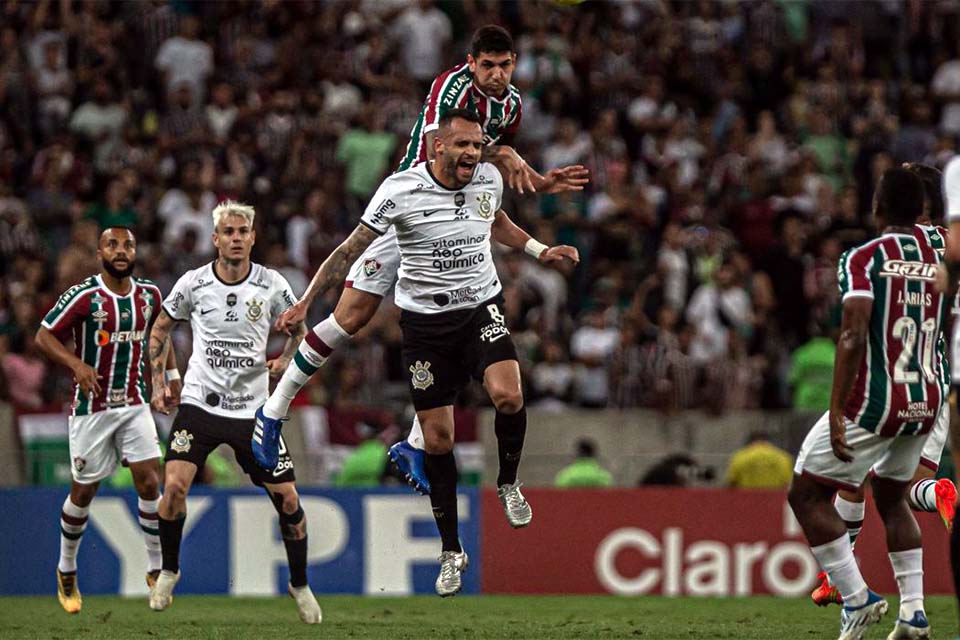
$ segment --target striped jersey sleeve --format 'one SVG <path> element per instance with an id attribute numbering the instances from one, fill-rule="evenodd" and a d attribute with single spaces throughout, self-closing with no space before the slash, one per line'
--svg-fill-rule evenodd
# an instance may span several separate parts
<path id="1" fill-rule="evenodd" d="M 519 130 L 522 117 L 522 102 L 520 92 L 511 84 L 509 90 L 511 99 L 510 102 L 510 108 L 505 122 L 501 131 L 502 135 L 515 135 Z"/>
<path id="2" fill-rule="evenodd" d="M 91 277 L 65 291 L 60 297 L 57 302 L 47 313 L 41 322 L 41 326 L 49 330 L 61 340 L 69 338 L 72 330 L 76 325 L 82 323 L 89 310 L 88 293 L 98 288 L 95 279 Z"/>
<path id="3" fill-rule="evenodd" d="M 433 82 L 423 108 L 424 121 L 423 126 L 423 135 L 438 128 L 440 119 L 447 110 L 466 106 L 464 99 L 468 91 L 473 78 L 468 65 L 465 63 L 441 73 Z"/>
<path id="4" fill-rule="evenodd" d="M 841 296 L 843 300 L 853 297 L 874 297 L 873 284 L 870 274 L 874 262 L 875 246 L 874 242 L 862 246 L 853 248 L 845 252 L 841 257 L 838 264 L 838 283 Z"/>

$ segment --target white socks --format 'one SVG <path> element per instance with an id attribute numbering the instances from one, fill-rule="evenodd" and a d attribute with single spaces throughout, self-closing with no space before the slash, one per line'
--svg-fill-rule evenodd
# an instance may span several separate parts
<path id="1" fill-rule="evenodd" d="M 888 554 L 900 592 L 900 603 L 899 618 L 905 620 L 910 620 L 916 611 L 923 611 L 923 589 L 922 578 L 923 574 L 922 559 L 922 547 L 898 552 L 892 552 Z"/>
<path id="2" fill-rule="evenodd" d="M 406 441 L 414 448 L 420 450 L 424 450 L 424 439 L 422 429 L 417 415 L 415 413 L 412 427 Z"/>
<path id="3" fill-rule="evenodd" d="M 810 548 L 820 565 L 830 578 L 830 583 L 837 587 L 843 599 L 845 605 L 855 607 L 866 603 L 868 591 L 867 586 L 860 572 L 853 554 L 852 546 L 848 535 L 845 534 L 835 540 L 819 546 Z"/>
<path id="4" fill-rule="evenodd" d="M 148 559 L 147 572 L 160 570 L 162 566 L 162 559 L 158 525 L 159 524 L 157 511 L 160 498 L 149 500 L 138 498 L 139 524 L 144 536 Z"/>
<path id="5" fill-rule="evenodd" d="M 908 501 L 912 509 L 918 511 L 933 512 L 937 512 L 935 489 L 936 483 L 936 479 L 925 479 L 919 481 L 911 487 L 908 493 Z"/>
<path id="6" fill-rule="evenodd" d="M 284 373 L 276 388 L 267 401 L 263 410 L 266 417 L 273 419 L 280 419 L 286 416 L 291 402 L 310 377 L 323 365 L 334 350 L 352 337 L 340 326 L 332 314 L 310 330 L 299 346 L 296 354 Z"/>
<path id="7" fill-rule="evenodd" d="M 82 536 L 87 524 L 89 507 L 80 507 L 72 503 L 69 494 L 63 504 L 60 523 L 61 529 L 61 544 L 58 568 L 62 573 L 69 573 L 77 571 L 76 557 Z"/>
<path id="8" fill-rule="evenodd" d="M 845 523 L 847 527 L 848 534 L 852 545 L 854 544 L 862 528 L 863 521 L 865 516 L 865 502 L 855 502 L 849 501 L 840 496 L 839 492 L 834 501 L 834 505 L 838 513 Z"/>

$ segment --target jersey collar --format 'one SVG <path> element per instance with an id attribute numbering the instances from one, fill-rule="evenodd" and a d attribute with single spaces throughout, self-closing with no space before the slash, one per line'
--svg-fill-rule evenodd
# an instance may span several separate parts
<path id="1" fill-rule="evenodd" d="M 216 257 L 209 265 L 214 278 L 222 284 L 226 286 L 237 286 L 246 283 L 249 279 L 253 271 L 254 264 L 251 260 L 248 271 L 244 277 L 236 282 L 230 283 L 223 280 L 215 270 Z"/>
<path id="2" fill-rule="evenodd" d="M 125 295 L 118 294 L 109 288 L 104 282 L 99 272 L 95 277 L 99 287 L 105 291 L 112 297 L 119 299 L 124 299 L 132 297 L 138 287 L 135 279 L 131 276 L 131 290 Z"/>

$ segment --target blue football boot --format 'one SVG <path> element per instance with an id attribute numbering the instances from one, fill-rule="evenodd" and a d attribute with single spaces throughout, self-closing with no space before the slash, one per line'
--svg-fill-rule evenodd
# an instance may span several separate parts
<path id="1" fill-rule="evenodd" d="M 406 441 L 402 440 L 390 447 L 388 454 L 390 460 L 394 462 L 404 476 L 407 482 L 414 490 L 423 495 L 430 495 L 431 487 L 425 471 L 425 452 L 415 448 Z"/>
<path id="2" fill-rule="evenodd" d="M 272 471 L 277 467 L 279 460 L 279 445 L 280 435 L 283 419 L 272 419 L 265 416 L 263 412 L 263 406 L 256 410 L 254 428 L 252 438 L 252 447 L 254 456 L 258 464 L 266 470 Z"/>

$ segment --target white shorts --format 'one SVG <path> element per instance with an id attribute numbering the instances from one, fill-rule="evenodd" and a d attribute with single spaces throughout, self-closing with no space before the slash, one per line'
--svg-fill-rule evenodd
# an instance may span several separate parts
<path id="1" fill-rule="evenodd" d="M 807 434 L 796 460 L 794 471 L 797 475 L 804 474 L 824 483 L 850 491 L 856 491 L 870 473 L 886 479 L 908 481 L 914 476 L 927 436 L 880 437 L 846 419 L 846 441 L 852 448 L 853 462 L 843 462 L 834 455 L 830 440 L 829 413 L 825 413 Z"/>
<path id="2" fill-rule="evenodd" d="M 129 464 L 162 457 L 156 429 L 149 405 L 143 405 L 105 410 L 82 416 L 70 416 L 69 421 L 69 446 L 72 463 L 72 473 L 75 481 L 82 484 L 91 484 L 102 480 L 112 475 L 116 468 L 118 459 L 125 459 Z"/>
<path id="3" fill-rule="evenodd" d="M 345 286 L 353 288 L 382 297 L 389 294 L 395 283 L 401 259 L 395 230 L 392 225 L 385 234 L 373 241 L 351 267 L 346 279 Z"/>
<path id="4" fill-rule="evenodd" d="M 950 416 L 950 404 L 945 402 L 938 416 L 933 428 L 927 436 L 925 445 L 921 453 L 920 464 L 921 464 L 935 471 L 938 469 L 945 443 L 949 434 Z"/>

